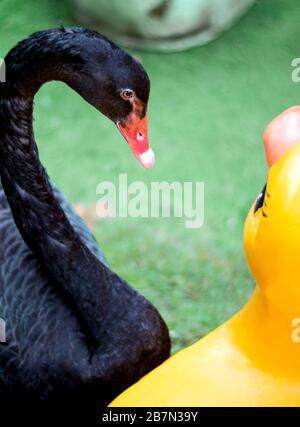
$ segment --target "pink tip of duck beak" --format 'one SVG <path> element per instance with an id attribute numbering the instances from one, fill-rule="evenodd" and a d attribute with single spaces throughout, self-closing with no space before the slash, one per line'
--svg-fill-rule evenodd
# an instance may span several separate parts
<path id="1" fill-rule="evenodd" d="M 286 110 L 272 120 L 265 130 L 264 135 L 264 143 L 267 161 L 269 168 L 290 148 L 297 143 L 300 142 L 300 106 L 295 106 Z"/>

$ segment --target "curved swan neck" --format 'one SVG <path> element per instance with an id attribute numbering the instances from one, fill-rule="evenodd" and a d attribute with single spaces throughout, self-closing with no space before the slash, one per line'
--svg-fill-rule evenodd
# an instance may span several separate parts
<path id="1" fill-rule="evenodd" d="M 63 288 L 69 299 L 81 314 L 94 338 L 99 341 L 102 335 L 102 320 L 101 313 L 104 314 L 111 289 L 112 282 L 119 279 L 91 253 L 89 249 L 82 243 L 59 204 L 54 195 L 44 168 L 40 162 L 32 128 L 33 98 L 35 91 L 49 78 L 59 78 L 57 69 L 66 70 L 65 65 L 52 64 L 54 70 L 48 65 L 49 71 L 43 70 L 45 55 L 50 52 L 50 48 L 43 51 L 31 49 L 30 55 L 42 55 L 41 59 L 35 56 L 33 63 L 38 65 L 34 70 L 27 65 L 28 54 L 25 41 L 19 45 L 8 55 L 7 68 L 7 83 L 0 84 L 0 171 L 2 184 L 12 211 L 17 226 L 24 240 L 51 275 Z M 20 67 L 15 61 L 18 56 L 23 63 Z M 63 70 L 60 80 L 65 80 L 65 75 Z M 29 91 L 30 80 L 33 85 Z M 54 52 L 57 50 L 54 43 Z"/>
<path id="2" fill-rule="evenodd" d="M 27 244 L 38 257 L 44 257 L 47 262 L 48 269 L 56 269 L 68 260 L 68 253 L 74 257 L 76 253 L 83 245 L 55 198 L 45 170 L 40 162 L 32 128 L 32 122 L 33 102 L 25 99 L 15 97 L 10 99 L 0 99 L 0 113 L 1 121 L 0 136 L 1 140 L 0 149 L 0 168 L 3 187 L 5 191 L 17 226 Z M 61 276 L 66 272 L 63 266 Z M 60 258 L 62 253 L 65 255 L 64 259 Z M 54 263 L 60 259 L 58 266 Z M 60 280 L 64 277 L 55 277 Z"/>
<path id="3" fill-rule="evenodd" d="M 22 97 L 29 100 L 33 99 L 36 93 L 44 83 L 53 80 L 60 80 L 73 87 L 75 82 L 80 79 L 80 73 L 83 61 L 81 55 L 76 46 L 76 29 L 69 31 L 62 28 L 35 33 L 15 46 L 8 54 L 5 59 L 6 69 L 6 84 L 2 85 L 2 92 L 12 96 Z"/>

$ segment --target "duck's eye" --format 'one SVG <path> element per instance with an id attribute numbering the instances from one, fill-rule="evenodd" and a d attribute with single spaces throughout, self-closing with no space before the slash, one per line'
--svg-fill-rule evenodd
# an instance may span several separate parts
<path id="1" fill-rule="evenodd" d="M 254 213 L 260 208 L 263 206 L 266 192 L 266 188 L 267 184 L 265 184 L 263 188 L 256 201 L 254 208 Z"/>
<path id="2" fill-rule="evenodd" d="M 134 91 L 133 91 L 130 89 L 122 89 L 120 93 L 121 97 L 125 100 L 129 100 L 133 98 L 134 96 Z"/>

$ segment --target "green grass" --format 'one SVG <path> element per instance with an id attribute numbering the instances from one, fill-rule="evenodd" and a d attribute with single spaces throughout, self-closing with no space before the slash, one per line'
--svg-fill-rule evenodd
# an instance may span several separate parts
<path id="1" fill-rule="evenodd" d="M 267 172 L 262 143 L 262 135 L 265 125 L 282 110 L 300 102 L 300 86 L 291 81 L 291 60 L 300 56 L 300 38 L 299 34 L 300 4 L 293 0 L 271 0 L 258 2 L 242 20 L 214 43 L 182 53 L 167 55 L 138 52 L 151 78 L 152 88 L 150 107 L 150 139 L 158 162 L 152 171 L 144 171 L 138 165 L 112 123 L 100 115 L 68 88 L 58 83 L 51 83 L 43 87 L 36 99 L 35 128 L 42 158 L 50 173 L 72 202 L 96 202 L 95 186 L 102 180 L 117 182 L 118 173 L 128 173 L 129 180 L 160 181 L 205 181 L 205 226 L 198 230 L 186 230 L 182 220 L 168 219 L 103 220 L 97 225 L 96 236 L 113 268 L 154 303 L 166 319 L 172 333 L 175 350 L 196 340 L 230 316 L 244 304 L 253 286 L 243 254 L 243 223 L 249 206 L 263 185 Z M 38 29 L 72 23 L 72 12 L 68 3 L 50 0 L 33 1 L 3 0 L 0 4 L 0 57 L 19 40 Z"/>

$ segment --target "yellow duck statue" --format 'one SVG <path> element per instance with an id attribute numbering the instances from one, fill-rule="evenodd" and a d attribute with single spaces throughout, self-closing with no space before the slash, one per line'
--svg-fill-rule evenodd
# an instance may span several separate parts
<path id="1" fill-rule="evenodd" d="M 173 356 L 119 396 L 111 403 L 111 407 L 142 406 L 146 407 L 207 406 L 300 406 L 300 141 L 300 105 L 289 109 L 273 120 L 267 128 L 264 137 L 267 160 L 270 167 L 266 187 L 251 207 L 245 223 L 244 234 L 244 244 L 247 261 L 257 284 L 252 296 L 242 310 L 207 336 Z"/>

